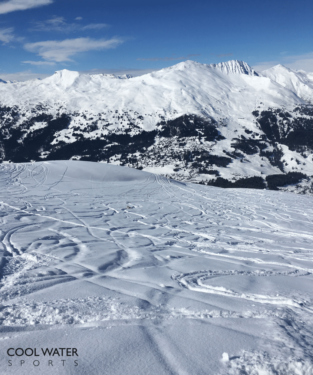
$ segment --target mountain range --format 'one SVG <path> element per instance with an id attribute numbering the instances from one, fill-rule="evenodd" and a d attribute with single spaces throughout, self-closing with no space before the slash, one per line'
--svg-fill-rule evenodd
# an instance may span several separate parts
<path id="1" fill-rule="evenodd" d="M 26 162 L 52 160 L 80 160 L 110 163 L 140 169 L 180 180 L 223 187 L 239 187 L 279 189 L 309 194 L 313 194 L 313 73 L 292 70 L 280 65 L 258 73 L 245 62 L 233 61 L 218 64 L 206 65 L 191 61 L 185 61 L 171 67 L 138 77 L 97 74 L 91 75 L 65 70 L 59 71 L 47 79 L 22 82 L 5 82 L 0 80 L 0 162 Z"/>

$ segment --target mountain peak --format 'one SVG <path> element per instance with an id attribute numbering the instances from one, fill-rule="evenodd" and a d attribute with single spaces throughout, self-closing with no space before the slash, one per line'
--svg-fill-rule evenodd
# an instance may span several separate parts
<path id="1" fill-rule="evenodd" d="M 262 74 L 263 72 L 278 71 L 284 71 L 293 72 L 293 70 L 281 64 L 278 64 L 270 68 L 263 71 Z"/>
<path id="2" fill-rule="evenodd" d="M 79 76 L 79 72 L 75 71 L 72 71 L 65 69 L 57 71 L 56 71 L 53 76 L 53 77 L 64 78 L 62 79 L 73 78 L 77 78 Z"/>
<path id="3" fill-rule="evenodd" d="M 172 66 L 165 68 L 161 69 L 160 72 L 163 71 L 169 71 L 174 70 L 176 71 L 188 69 L 196 67 L 202 67 L 207 65 L 196 62 L 192 60 L 187 60 L 178 63 Z"/>
<path id="4" fill-rule="evenodd" d="M 44 79 L 43 81 L 54 84 L 63 88 L 63 89 L 72 85 L 76 79 L 80 76 L 79 72 L 75 71 L 72 71 L 65 69 L 64 70 L 56 71 L 53 75 L 49 77 Z"/>
<path id="5" fill-rule="evenodd" d="M 228 74 L 244 74 L 252 76 L 259 76 L 259 74 L 245 62 L 243 61 L 234 60 L 230 60 L 230 61 L 218 63 L 219 64 L 211 64 L 210 66 L 216 69 L 218 69 L 222 72 Z"/>
<path id="6" fill-rule="evenodd" d="M 7 82 L 1 79 L 0 78 L 0 83 L 5 83 L 6 85 Z"/>

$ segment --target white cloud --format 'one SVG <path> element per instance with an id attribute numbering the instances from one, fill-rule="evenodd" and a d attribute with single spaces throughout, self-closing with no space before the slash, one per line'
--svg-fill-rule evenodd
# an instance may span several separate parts
<path id="1" fill-rule="evenodd" d="M 30 70 L 25 71 L 13 73 L 8 73 L 4 74 L 0 73 L 0 79 L 2 79 L 5 81 L 24 81 L 36 79 L 38 78 L 43 79 L 47 77 L 52 74 L 42 74 L 34 73 Z"/>
<path id="2" fill-rule="evenodd" d="M 97 24 L 90 24 L 83 27 L 82 26 L 82 30 L 98 30 L 109 27 L 109 25 L 103 23 L 99 23 Z"/>
<path id="3" fill-rule="evenodd" d="M 276 65 L 281 64 L 285 66 L 294 70 L 303 70 L 307 72 L 313 72 L 313 52 L 307 54 L 284 56 L 280 58 L 282 59 L 277 60 L 257 63 L 257 64 L 253 66 L 255 70 L 260 72 L 264 70 L 268 69 Z"/>
<path id="4" fill-rule="evenodd" d="M 4 43 L 5 44 L 10 42 L 14 40 L 15 38 L 13 34 L 14 28 L 11 27 L 11 28 L 0 29 L 0 41 Z"/>
<path id="5" fill-rule="evenodd" d="M 82 17 L 76 17 L 75 20 L 79 21 L 83 19 Z"/>
<path id="6" fill-rule="evenodd" d="M 64 17 L 59 17 L 55 16 L 52 18 L 44 21 L 38 22 L 36 22 L 32 28 L 31 27 L 30 31 L 55 31 L 66 32 L 70 32 L 74 31 L 77 27 L 77 25 L 75 24 L 67 24 L 65 21 Z"/>
<path id="7" fill-rule="evenodd" d="M 47 41 L 32 43 L 28 43 L 24 45 L 25 49 L 30 52 L 36 53 L 40 56 L 45 60 L 59 62 L 67 61 L 71 61 L 70 57 L 77 54 L 77 53 L 90 51 L 93 50 L 101 50 L 114 48 L 124 42 L 119 38 L 114 38 L 107 40 L 103 39 L 81 38 L 75 39 L 68 39 L 61 41 Z"/>
<path id="8" fill-rule="evenodd" d="M 46 21 L 46 23 L 57 26 L 58 25 L 66 24 L 65 23 L 64 17 L 54 17 Z"/>
<path id="9" fill-rule="evenodd" d="M 211 53 L 211 55 L 217 56 L 219 58 L 229 57 L 235 55 L 232 53 L 227 53 L 217 54 Z"/>
<path id="10" fill-rule="evenodd" d="M 53 18 L 43 21 L 35 23 L 31 31 L 54 31 L 66 33 L 73 32 L 89 30 L 100 30 L 104 28 L 109 27 L 109 25 L 102 23 L 95 23 L 89 24 L 84 26 L 79 23 L 67 23 L 63 17 L 54 16 Z"/>
<path id="11" fill-rule="evenodd" d="M 197 56 L 201 56 L 198 54 L 190 54 L 186 56 L 174 57 L 176 56 L 170 57 L 166 57 L 158 58 L 160 57 L 150 58 L 137 58 L 138 61 L 168 61 L 181 60 L 185 60 L 191 57 Z"/>
<path id="12" fill-rule="evenodd" d="M 55 65 L 55 62 L 43 61 L 24 61 L 21 63 L 28 64 L 36 66 L 51 66 Z"/>
<path id="13" fill-rule="evenodd" d="M 289 62 L 285 65 L 292 69 L 297 70 L 304 70 L 308 72 L 313 72 L 313 52 L 307 54 L 296 56 L 289 56 Z"/>
<path id="14" fill-rule="evenodd" d="M 32 8 L 38 7 L 51 4 L 53 3 L 53 0 L 8 0 L 10 1 L 1 2 L 0 5 L 0 14 L 5 14 L 10 12 L 22 10 L 26 10 Z"/>
<path id="15" fill-rule="evenodd" d="M 268 69 L 276 65 L 280 64 L 281 63 L 277 60 L 274 60 L 270 61 L 260 62 L 255 65 L 252 66 L 255 71 L 260 72 L 264 70 Z"/>

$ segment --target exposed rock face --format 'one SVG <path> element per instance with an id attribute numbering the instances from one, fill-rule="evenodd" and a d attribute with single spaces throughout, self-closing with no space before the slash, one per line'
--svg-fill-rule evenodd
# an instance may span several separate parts
<path id="1" fill-rule="evenodd" d="M 219 64 L 211 64 L 210 66 L 220 70 L 222 72 L 228 74 L 244 74 L 252 76 L 258 76 L 260 75 L 245 62 L 236 60 L 232 60 L 232 61 L 217 63 Z"/>

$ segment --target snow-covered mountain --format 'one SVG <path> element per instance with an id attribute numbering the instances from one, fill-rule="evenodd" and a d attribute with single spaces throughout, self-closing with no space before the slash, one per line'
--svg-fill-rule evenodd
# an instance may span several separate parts
<path id="1" fill-rule="evenodd" d="M 257 77 L 252 74 L 252 68 L 246 69 L 247 64 L 235 61 L 216 65 L 205 65 L 190 61 L 186 61 L 165 69 L 138 77 L 123 80 L 115 78 L 111 75 L 90 75 L 64 70 L 56 72 L 53 76 L 40 80 L 16 83 L 0 88 L 0 98 L 3 105 L 12 106 L 17 105 L 22 108 L 29 109 L 41 104 L 52 107 L 56 112 L 60 106 L 66 107 L 68 112 L 81 111 L 86 110 L 91 113 L 123 111 L 136 111 L 141 114 L 148 114 L 146 118 L 138 122 L 141 127 L 147 130 L 154 128 L 161 114 L 170 119 L 185 114 L 195 114 L 218 117 L 238 117 L 249 114 L 255 109 L 256 101 L 263 101 L 265 106 L 282 106 L 302 104 L 302 100 L 294 93 L 283 88 L 278 84 L 265 77 Z M 250 73 L 245 75 L 244 68 Z M 107 115 L 111 120 L 114 116 Z"/>
<path id="2" fill-rule="evenodd" d="M 310 74 L 306 91 L 309 97 L 302 95 L 290 85 L 285 87 L 277 77 L 267 77 L 268 71 L 258 75 L 248 64 L 238 61 L 209 65 L 186 61 L 165 69 L 138 77 L 106 75 L 89 75 L 65 70 L 59 71 L 46 79 L 0 85 L 0 156 L 2 161 L 25 162 L 39 160 L 57 160 L 64 159 L 100 161 L 137 168 L 171 177 L 177 180 L 188 181 L 227 187 L 242 187 L 275 188 L 292 183 L 292 189 L 310 192 L 313 172 L 313 108 L 308 103 L 310 99 Z"/>
<path id="3" fill-rule="evenodd" d="M 269 69 L 262 71 L 262 76 L 267 77 L 283 86 L 284 87 L 294 92 L 301 98 L 312 103 L 313 103 L 313 73 L 307 73 L 304 71 L 295 71 L 291 69 L 281 65 L 277 65 Z"/>

